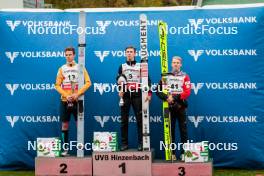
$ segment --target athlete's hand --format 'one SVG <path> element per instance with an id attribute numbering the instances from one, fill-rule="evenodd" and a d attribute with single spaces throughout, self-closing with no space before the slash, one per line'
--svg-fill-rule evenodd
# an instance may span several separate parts
<path id="1" fill-rule="evenodd" d="M 79 94 L 76 93 L 72 94 L 72 99 L 75 101 L 77 101 L 79 96 L 77 95 Z"/>
<path id="2" fill-rule="evenodd" d="M 151 96 L 147 96 L 145 100 L 145 102 L 149 101 L 150 103 L 151 99 Z"/>
<path id="3" fill-rule="evenodd" d="M 172 96 L 173 95 L 169 95 L 167 99 L 168 103 L 171 104 L 172 104 L 174 100 Z"/>
<path id="4" fill-rule="evenodd" d="M 68 102 L 72 102 L 73 100 L 72 96 L 67 96 L 66 98 Z"/>
<path id="5" fill-rule="evenodd" d="M 119 97 L 122 98 L 124 94 L 124 92 L 119 92 Z"/>

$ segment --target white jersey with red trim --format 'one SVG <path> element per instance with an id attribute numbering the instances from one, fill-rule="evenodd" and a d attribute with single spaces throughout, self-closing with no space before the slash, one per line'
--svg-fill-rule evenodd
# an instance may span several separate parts
<path id="1" fill-rule="evenodd" d="M 140 82 L 140 63 L 136 63 L 136 64 L 131 66 L 126 63 L 124 64 L 122 64 L 122 73 L 126 76 L 127 80 L 127 85 L 132 88 L 137 88 L 139 86 Z"/>
<path id="2" fill-rule="evenodd" d="M 69 66 L 66 64 L 61 67 L 61 72 L 64 78 L 61 87 L 62 85 L 62 89 L 67 90 L 78 90 L 78 64 L 74 64 L 73 66 Z"/>
<path id="3" fill-rule="evenodd" d="M 166 76 L 167 78 L 167 90 L 170 94 L 175 95 L 180 94 L 182 99 L 186 99 L 190 95 L 191 87 L 190 79 L 188 75 L 184 72 L 180 71 L 179 73 L 173 73 Z"/>

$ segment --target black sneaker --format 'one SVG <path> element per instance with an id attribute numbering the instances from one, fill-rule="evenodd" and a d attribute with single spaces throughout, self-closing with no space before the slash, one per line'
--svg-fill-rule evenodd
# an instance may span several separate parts
<path id="1" fill-rule="evenodd" d="M 122 151 L 124 151 L 128 149 L 128 145 L 122 145 L 120 149 Z"/>
<path id="2" fill-rule="evenodd" d="M 62 157 L 65 157 L 70 156 L 68 152 L 68 150 L 64 150 L 61 154 Z"/>

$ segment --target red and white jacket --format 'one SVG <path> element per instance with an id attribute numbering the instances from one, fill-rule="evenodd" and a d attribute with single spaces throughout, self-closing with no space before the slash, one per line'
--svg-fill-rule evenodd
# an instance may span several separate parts
<path id="1" fill-rule="evenodd" d="M 169 96 L 161 91 L 161 90 L 166 89 L 169 95 L 170 94 L 174 96 L 179 95 L 180 95 L 180 99 L 185 100 L 190 96 L 191 92 L 191 86 L 190 77 L 184 72 L 181 71 L 177 73 L 170 73 L 165 76 L 163 76 L 163 80 L 160 81 L 159 87 L 162 86 L 162 89 L 159 88 L 157 92 L 158 97 L 165 101 L 168 97 Z"/>

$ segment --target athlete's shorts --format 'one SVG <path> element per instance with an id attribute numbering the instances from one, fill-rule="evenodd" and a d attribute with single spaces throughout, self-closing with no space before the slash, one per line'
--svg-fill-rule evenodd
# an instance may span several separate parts
<path id="1" fill-rule="evenodd" d="M 72 114 L 73 116 L 75 121 L 77 121 L 77 102 L 75 102 L 73 103 L 73 107 L 69 108 L 68 107 L 67 102 L 61 101 L 60 114 L 60 120 L 63 122 L 69 122 Z"/>

